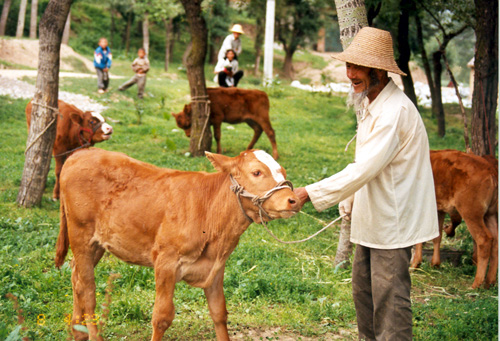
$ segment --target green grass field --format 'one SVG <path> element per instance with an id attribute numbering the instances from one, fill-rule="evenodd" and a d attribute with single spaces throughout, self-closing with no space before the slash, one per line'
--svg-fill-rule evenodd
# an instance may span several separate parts
<path id="1" fill-rule="evenodd" d="M 276 243 L 261 226 L 253 224 L 242 237 L 240 243 L 227 262 L 225 284 L 230 334 L 246 340 L 251 332 L 273 330 L 272 336 L 260 339 L 278 339 L 285 335 L 294 338 L 326 340 L 336 337 L 354 340 L 357 336 L 355 314 L 351 296 L 350 269 L 335 269 L 333 264 L 338 236 L 338 226 L 331 229 L 309 242 L 287 246 Z M 50 200 L 55 179 L 52 165 L 43 202 L 39 208 L 25 209 L 16 206 L 15 201 L 22 173 L 27 132 L 23 110 L 28 101 L 0 97 L 0 126 L 4 136 L 0 146 L 0 339 L 5 339 L 10 333 L 28 337 L 32 340 L 65 340 L 68 336 L 68 316 L 72 311 L 72 293 L 68 260 L 61 270 L 55 269 L 53 261 L 59 222 L 58 204 Z M 172 131 L 177 127 L 169 112 L 179 112 L 190 97 L 185 72 L 174 67 L 167 75 L 158 64 L 149 74 L 145 101 L 135 103 L 136 87 L 121 93 L 113 91 L 98 97 L 94 79 L 61 79 L 61 89 L 90 96 L 109 106 L 103 115 L 121 122 L 113 124 L 114 134 L 110 141 L 99 144 L 99 148 L 124 152 L 133 157 L 159 166 L 187 170 L 213 171 L 210 163 L 204 158 L 187 157 L 189 142 L 182 131 Z M 272 123 L 276 132 L 281 164 L 287 169 L 288 177 L 296 186 L 302 186 L 321 179 L 343 169 L 353 158 L 353 146 L 346 154 L 343 149 L 355 132 L 355 118 L 351 112 L 346 112 L 343 96 L 308 93 L 283 85 L 267 89 L 270 98 Z M 476 268 L 472 264 L 472 239 L 463 224 L 453 239 L 444 239 L 443 246 L 465 251 L 459 268 L 445 263 L 437 270 L 427 264 L 412 273 L 413 289 L 414 334 L 416 340 L 496 340 L 498 333 L 497 287 L 487 290 L 470 290 Z M 153 270 L 124 263 L 107 254 L 96 268 L 98 306 L 95 318 L 104 321 L 104 336 L 110 340 L 148 340 L 151 333 L 150 324 L 155 292 Z M 164 339 L 187 340 L 214 339 L 215 335 L 202 290 L 178 283 L 175 297 L 176 317 Z M 446 137 L 439 138 L 429 110 L 422 110 L 432 149 L 464 149 L 458 106 L 447 106 L 448 127 Z M 287 240 L 303 238 L 322 227 L 308 215 L 300 214 L 291 219 L 272 222 L 269 227 L 281 238 Z M 254 133 L 243 123 L 230 130 L 223 126 L 222 143 L 224 154 L 234 156 L 245 148 Z M 103 316 L 108 277 L 115 273 L 120 274 L 112 291 L 109 316 Z M 336 207 L 319 214 L 308 203 L 302 211 L 328 222 L 339 215 Z M 13 301 L 5 297 L 8 292 L 16 296 L 24 318 L 23 329 L 16 334 L 18 316 Z M 270 143 L 263 134 L 256 147 L 271 152 Z M 116 61 L 115 70 L 128 70 L 128 62 Z M 251 79 L 243 79 L 242 87 L 258 87 Z M 111 87 L 116 90 L 121 81 L 112 80 Z"/>

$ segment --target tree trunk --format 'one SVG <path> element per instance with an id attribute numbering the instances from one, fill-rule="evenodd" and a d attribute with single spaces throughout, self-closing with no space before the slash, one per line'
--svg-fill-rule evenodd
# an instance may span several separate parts
<path id="1" fill-rule="evenodd" d="M 27 0 L 21 0 L 19 11 L 17 27 L 16 32 L 16 38 L 22 38 L 24 30 L 26 12 L 27 2 Z"/>
<path id="2" fill-rule="evenodd" d="M 8 13 L 11 5 L 11 0 L 5 0 L 3 5 L 2 12 L 0 19 L 0 36 L 5 36 L 5 31 L 8 17 Z"/>
<path id="3" fill-rule="evenodd" d="M 363 27 L 368 26 L 368 22 L 364 0 L 335 0 L 335 4 L 337 11 L 340 30 L 340 37 L 343 49 L 345 50 L 349 45 L 356 34 Z M 334 263 L 337 265 L 347 260 L 348 261 L 350 256 L 352 253 L 352 244 L 350 241 L 350 222 L 342 218 L 341 231 Z M 344 265 L 347 266 L 347 261 Z"/>
<path id="4" fill-rule="evenodd" d="M 209 47 L 209 63 L 213 65 L 217 64 L 218 60 L 218 56 L 219 48 L 221 44 L 222 37 L 214 35 L 213 35 L 210 40 L 212 43 Z"/>
<path id="5" fill-rule="evenodd" d="M 352 253 L 352 249 L 353 247 L 351 241 L 350 243 L 351 222 L 344 219 L 342 219 L 340 230 L 339 241 L 337 247 L 336 255 L 334 261 L 334 266 L 338 266 L 342 268 L 347 268 L 350 264 L 350 256 Z"/>
<path id="6" fill-rule="evenodd" d="M 68 14 L 68 15 L 64 28 L 62 39 L 62 44 L 68 45 L 69 41 L 70 34 L 71 16 L 71 10 Z"/>
<path id="7" fill-rule="evenodd" d="M 340 37 L 343 49 L 345 50 L 350 44 L 353 38 L 362 27 L 368 26 L 367 14 L 366 13 L 365 0 L 335 0 L 335 4 L 337 11 L 340 30 Z"/>
<path id="8" fill-rule="evenodd" d="M 38 7 L 38 0 L 32 0 L 31 5 L 31 9 L 30 26 L 30 30 L 29 35 L 30 39 L 36 39 L 37 37 L 37 27 Z"/>
<path id="9" fill-rule="evenodd" d="M 441 60 L 442 54 L 441 50 L 439 50 L 434 52 L 432 56 L 433 60 L 433 78 L 434 82 L 433 86 L 434 90 L 431 94 L 432 102 L 432 114 L 437 118 L 438 134 L 441 138 L 445 136 L 445 116 L 444 109 L 442 101 L 441 84 L 442 67 Z"/>
<path id="10" fill-rule="evenodd" d="M 262 55 L 262 46 L 264 41 L 265 23 L 264 18 L 257 18 L 256 21 L 256 33 L 254 46 L 255 50 L 255 60 L 254 73 L 256 76 L 260 73 L 259 72 L 260 63 Z"/>
<path id="11" fill-rule="evenodd" d="M 291 49 L 286 49 L 285 53 L 284 67 L 283 65 L 284 76 L 287 78 L 292 79 L 294 75 L 293 62 L 293 55 L 295 51 Z"/>
<path id="12" fill-rule="evenodd" d="M 187 73 L 190 88 L 192 103 L 192 120 L 190 146 L 190 151 L 192 156 L 204 156 L 204 152 L 210 150 L 212 138 L 208 121 L 210 113 L 209 103 L 206 88 L 204 70 L 204 63 L 207 51 L 207 27 L 204 18 L 201 14 L 201 4 L 202 0 L 181 0 L 190 27 L 192 47 L 186 59 Z"/>
<path id="13" fill-rule="evenodd" d="M 28 135 L 23 174 L 17 200 L 18 205 L 29 207 L 40 204 L 43 194 L 51 160 L 51 156 L 56 133 L 57 115 L 58 97 L 58 81 L 61 39 L 65 22 L 67 18 L 71 4 L 71 0 L 51 0 L 46 9 L 40 23 L 39 61 L 35 95 L 33 101 L 30 130 Z"/>
<path id="14" fill-rule="evenodd" d="M 417 98 L 414 87 L 412 76 L 410 71 L 409 64 L 411 53 L 409 42 L 409 22 L 410 12 L 414 9 L 411 7 L 413 3 L 412 0 L 401 0 L 400 5 L 401 12 L 398 27 L 398 44 L 399 56 L 397 62 L 400 69 L 408 75 L 406 76 L 401 76 L 403 83 L 405 93 L 413 103 L 417 107 Z"/>
<path id="15" fill-rule="evenodd" d="M 474 66 L 474 87 L 472 101 L 472 116 L 471 129 L 472 149 L 475 154 L 480 155 L 495 155 L 496 145 L 496 112 L 498 93 L 498 0 L 475 0 L 476 12 L 476 18 L 481 18 L 481 20 L 477 20 L 475 31 L 476 35 L 476 44 Z"/>
<path id="16" fill-rule="evenodd" d="M 427 56 L 423 39 L 422 25 L 421 24 L 420 18 L 417 14 L 415 17 L 417 29 L 417 38 L 421 53 L 421 56 L 426 76 L 431 96 L 433 96 L 434 92 L 434 84 L 432 76 L 432 73 L 428 57 Z"/>
<path id="17" fill-rule="evenodd" d="M 143 40 L 143 47 L 147 55 L 149 54 L 149 45 L 150 41 L 149 32 L 149 15 L 147 12 L 144 14 L 143 23 L 142 21 Z"/>
<path id="18" fill-rule="evenodd" d="M 110 5 L 110 38 L 108 43 L 110 48 L 113 49 L 114 46 L 113 45 L 115 30 L 116 25 L 115 22 L 115 11 L 112 5 Z"/>
<path id="19" fill-rule="evenodd" d="M 168 71 L 168 66 L 170 59 L 170 44 L 172 28 L 173 19 L 172 18 L 168 20 L 163 19 L 165 30 L 165 63 L 164 67 L 165 71 Z"/>
<path id="20" fill-rule="evenodd" d="M 129 13 L 127 19 L 127 23 L 125 33 L 125 39 L 126 49 L 125 47 L 126 55 L 130 54 L 129 53 L 130 47 L 130 36 L 132 21 L 132 15 L 133 14 Z"/>

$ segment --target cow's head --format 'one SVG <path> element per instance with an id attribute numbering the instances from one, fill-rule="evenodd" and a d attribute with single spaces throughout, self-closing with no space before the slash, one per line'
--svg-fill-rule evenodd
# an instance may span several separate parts
<path id="1" fill-rule="evenodd" d="M 239 156 L 231 158 L 220 154 L 215 154 L 206 152 L 207 157 L 218 171 L 231 174 L 234 178 L 246 191 L 255 195 L 261 197 L 285 180 L 286 176 L 286 171 L 268 154 L 261 150 L 249 150 L 241 153 Z M 284 188 L 276 191 L 262 204 L 262 206 L 271 219 L 284 218 L 288 218 L 296 214 L 301 208 L 298 197 L 296 196 L 291 188 L 285 186 Z M 252 203 L 251 199 L 245 198 L 241 200 L 245 213 L 254 221 L 260 223 L 259 208 Z M 266 222 L 269 219 L 264 216 Z"/>
<path id="2" fill-rule="evenodd" d="M 113 132 L 113 128 L 109 124 L 105 123 L 105 120 L 101 114 L 87 111 L 85 112 L 74 112 L 70 113 L 70 119 L 76 124 L 80 126 L 80 132 L 79 132 L 85 141 L 89 141 L 92 145 L 96 143 L 104 141 L 110 139 Z"/>
<path id="3" fill-rule="evenodd" d="M 177 126 L 185 131 L 186 136 L 190 138 L 191 126 L 191 104 L 188 104 L 184 106 L 183 111 L 177 114 L 173 113 L 171 113 L 174 118 L 175 118 Z"/>

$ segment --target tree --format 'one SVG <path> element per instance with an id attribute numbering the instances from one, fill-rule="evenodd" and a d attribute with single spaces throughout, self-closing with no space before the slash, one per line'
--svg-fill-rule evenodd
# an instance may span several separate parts
<path id="1" fill-rule="evenodd" d="M 30 27 L 29 37 L 32 39 L 36 39 L 37 37 L 37 27 L 38 7 L 38 0 L 32 0 L 31 5 Z"/>
<path id="2" fill-rule="evenodd" d="M 205 20 L 201 13 L 201 4 L 202 0 L 181 0 L 189 24 L 191 36 L 191 48 L 186 58 L 187 74 L 190 87 L 192 109 L 190 151 L 192 156 L 204 156 L 204 151 L 209 151 L 211 146 L 212 138 L 208 121 L 210 113 L 210 108 L 206 88 L 204 70 L 204 63 L 207 51 L 207 28 Z"/>
<path id="3" fill-rule="evenodd" d="M 338 19 L 340 28 L 341 42 L 344 50 L 348 47 L 354 37 L 362 27 L 367 26 L 368 22 L 364 0 L 335 0 L 335 3 L 338 15 Z M 352 253 L 352 244 L 350 241 L 350 233 L 351 227 L 350 220 L 342 219 L 341 229 L 334 264 L 338 266 L 346 267 L 349 263 L 349 258 Z"/>
<path id="4" fill-rule="evenodd" d="M 143 37 L 143 47 L 147 55 L 148 53 L 149 55 L 149 46 L 150 42 L 149 31 L 149 14 L 146 10 L 143 15 L 142 27 Z"/>
<path id="5" fill-rule="evenodd" d="M 26 10 L 27 4 L 27 0 L 21 0 L 19 11 L 17 27 L 16 32 L 16 38 L 22 38 L 24 29 Z"/>
<path id="6" fill-rule="evenodd" d="M 317 33 L 322 24 L 320 17 L 320 13 L 325 6 L 322 0 L 276 0 L 277 9 L 276 14 L 276 34 L 278 39 L 282 44 L 285 51 L 285 59 L 283 69 L 286 78 L 292 78 L 294 73 L 293 66 L 293 56 L 299 46 L 307 42 L 307 40 L 314 40 Z"/>
<path id="7" fill-rule="evenodd" d="M 0 36 L 5 36 L 5 33 L 8 16 L 9 11 L 11 4 L 11 0 L 5 0 L 2 8 L 2 12 L 0 18 Z"/>
<path id="8" fill-rule="evenodd" d="M 266 6 L 266 0 L 251 0 L 248 5 L 247 9 L 250 16 L 255 18 L 255 36 L 254 45 L 255 53 L 254 74 L 258 76 L 259 72 L 260 63 L 262 56 L 262 48 L 264 41 L 265 26 Z"/>
<path id="9" fill-rule="evenodd" d="M 498 0 L 475 0 L 476 10 L 476 18 L 477 22 L 475 26 L 476 40 L 476 47 L 474 65 L 474 87 L 472 101 L 472 116 L 471 129 L 472 149 L 475 154 L 480 155 L 495 155 L 496 145 L 496 113 L 498 94 Z"/>
<path id="10" fill-rule="evenodd" d="M 461 34 L 471 25 L 468 21 L 464 23 L 463 16 L 460 14 L 471 10 L 468 6 L 468 2 L 456 0 L 444 3 L 433 0 L 418 2 L 421 7 L 429 16 L 433 25 L 439 33 L 440 37 L 436 36 L 438 39 L 438 48 L 432 54 L 432 73 L 426 71 L 431 69 L 430 66 L 424 66 L 428 79 L 428 83 L 433 85 L 429 86 L 431 93 L 433 116 L 437 118 L 438 132 L 439 136 L 444 137 L 445 133 L 445 116 L 441 90 L 441 78 L 443 69 L 442 60 L 444 54 L 447 46 L 453 38 Z M 421 46 L 421 51 L 426 55 L 424 46 Z M 429 60 L 422 55 L 422 61 Z M 417 23 L 418 26 L 422 27 L 421 23 Z"/>
<path id="11" fill-rule="evenodd" d="M 417 106 L 417 98 L 414 87 L 413 80 L 409 66 L 409 63 L 411 55 L 411 51 L 409 41 L 409 25 L 410 13 L 415 13 L 415 8 L 413 0 L 400 0 L 400 12 L 397 35 L 397 45 L 399 54 L 396 61 L 399 67 L 408 76 L 401 76 L 403 83 L 405 93 L 413 103 Z"/>
<path id="12" fill-rule="evenodd" d="M 216 64 L 219 50 L 222 44 L 223 38 L 229 34 L 229 25 L 230 23 L 227 18 L 232 18 L 229 7 L 226 0 L 210 0 L 208 3 L 208 7 L 205 12 L 209 38 L 209 42 L 208 46 L 209 50 L 209 62 L 212 64 Z"/>
<path id="13" fill-rule="evenodd" d="M 180 4 L 176 1 L 166 0 L 156 0 L 152 2 L 151 7 L 152 8 L 150 16 L 152 21 L 163 24 L 165 31 L 165 71 L 168 71 L 168 66 L 170 59 L 171 50 L 172 46 L 172 42 L 173 20 L 182 12 L 182 8 Z"/>
<path id="14" fill-rule="evenodd" d="M 66 20 L 63 33 L 62 40 L 62 44 L 64 44 L 68 45 L 69 41 L 71 25 L 71 10 L 68 14 L 67 20 Z"/>
<path id="15" fill-rule="evenodd" d="M 39 61 L 35 95 L 33 101 L 30 130 L 28 135 L 23 174 L 17 199 L 17 203 L 25 207 L 29 207 L 40 204 L 45 186 L 48 172 L 50 167 L 51 155 L 55 138 L 57 120 L 59 63 L 60 59 L 60 48 L 64 25 L 71 5 L 72 0 L 50 0 L 41 20 L 40 27 Z"/>

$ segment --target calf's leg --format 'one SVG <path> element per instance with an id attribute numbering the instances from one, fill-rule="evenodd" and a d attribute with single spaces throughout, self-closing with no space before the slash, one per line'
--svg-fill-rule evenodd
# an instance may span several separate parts
<path id="1" fill-rule="evenodd" d="M 87 252 L 82 252 L 81 248 L 73 247 L 75 256 L 72 261 L 72 281 L 74 306 L 72 320 L 72 325 L 79 324 L 86 325 L 89 332 L 88 334 L 72 329 L 75 340 L 103 340 L 103 337 L 97 335 L 97 323 L 98 319 L 95 313 L 96 300 L 95 295 L 95 287 L 94 268 L 104 253 L 105 250 L 94 243 L 90 248 L 85 246 Z"/>
<path id="2" fill-rule="evenodd" d="M 214 137 L 216 141 L 217 147 L 217 153 L 220 154 L 222 153 L 221 144 L 220 142 L 221 138 L 221 123 L 214 123 L 213 127 L 214 133 Z M 208 122 L 207 124 L 209 124 Z"/>
<path id="3" fill-rule="evenodd" d="M 485 222 L 488 229 L 491 233 L 493 238 L 491 254 L 489 263 L 489 267 L 488 272 L 486 278 L 485 287 L 487 288 L 492 285 L 496 282 L 498 262 L 498 219 L 497 215 L 493 214 L 494 215 L 487 215 L 485 218 Z"/>
<path id="4" fill-rule="evenodd" d="M 254 131 L 254 135 L 250 143 L 247 148 L 247 150 L 248 150 L 252 149 L 260 137 L 263 131 L 259 124 L 253 121 L 247 121 L 247 123 Z"/>
<path id="5" fill-rule="evenodd" d="M 175 310 L 173 300 L 175 285 L 175 271 L 172 269 L 165 269 L 164 265 L 160 266 L 155 266 L 155 271 L 156 293 L 152 319 L 153 332 L 151 341 L 160 341 L 162 338 L 166 330 L 170 327 L 175 316 Z M 161 264 L 164 262 L 155 262 L 155 264 Z"/>
<path id="6" fill-rule="evenodd" d="M 216 276 L 212 285 L 204 290 L 208 303 L 210 314 L 214 323 L 215 327 L 216 335 L 218 341 L 224 341 L 229 340 L 228 332 L 227 327 L 227 314 L 225 298 L 223 290 L 223 284 L 224 268 L 222 268 Z"/>
<path id="7" fill-rule="evenodd" d="M 260 122 L 257 122 L 265 132 L 269 139 L 273 150 L 273 157 L 276 161 L 279 157 L 275 136 L 275 133 L 269 121 L 265 121 L 261 120 Z"/>
<path id="8" fill-rule="evenodd" d="M 55 176 L 56 176 L 54 189 L 53 192 L 53 199 L 58 201 L 59 197 L 60 188 L 59 183 L 59 179 L 63 164 L 64 164 L 65 158 L 64 156 L 60 156 L 55 158 Z"/>
<path id="9" fill-rule="evenodd" d="M 435 267 L 439 267 L 441 263 L 440 256 L 440 245 L 442 237 L 443 223 L 444 223 L 445 213 L 443 212 L 438 212 L 438 214 L 439 236 L 433 239 L 433 255 L 431 261 L 431 265 Z"/>
<path id="10" fill-rule="evenodd" d="M 463 215 L 465 221 L 468 229 L 477 245 L 477 268 L 475 278 L 472 287 L 474 289 L 480 287 L 483 283 L 485 278 L 489 260 L 491 255 L 493 236 L 484 223 L 483 217 L 476 212 L 474 215 Z"/>

